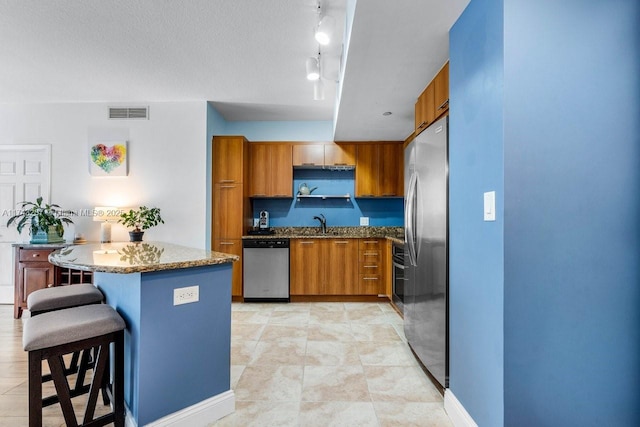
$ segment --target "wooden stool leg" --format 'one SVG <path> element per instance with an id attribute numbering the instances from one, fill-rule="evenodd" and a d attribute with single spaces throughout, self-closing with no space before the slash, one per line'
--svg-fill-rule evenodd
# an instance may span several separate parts
<path id="1" fill-rule="evenodd" d="M 89 393 L 83 423 L 83 425 L 93 420 L 98 393 L 102 387 L 104 377 L 107 371 L 107 363 L 108 358 L 106 356 L 109 350 L 109 344 L 107 343 L 99 347 L 98 351 L 94 353 L 95 357 L 94 374 Z"/>
<path id="2" fill-rule="evenodd" d="M 59 401 L 65 420 L 67 427 L 77 427 L 77 422 L 74 410 L 72 405 L 69 386 L 66 375 L 64 373 L 64 362 L 61 355 L 55 355 L 47 359 L 50 367 L 51 373 Z"/>
<path id="3" fill-rule="evenodd" d="M 42 356 L 40 351 L 32 351 L 28 353 L 29 385 L 29 427 L 42 427 Z"/>

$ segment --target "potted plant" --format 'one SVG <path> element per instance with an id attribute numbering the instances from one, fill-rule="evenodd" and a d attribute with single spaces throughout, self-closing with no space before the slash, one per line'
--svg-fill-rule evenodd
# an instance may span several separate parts
<path id="1" fill-rule="evenodd" d="M 126 227 L 134 228 L 129 233 L 131 242 L 137 242 L 141 241 L 145 230 L 164 222 L 160 215 L 160 208 L 148 208 L 145 206 L 140 206 L 138 210 L 133 209 L 128 212 L 121 213 L 120 218 L 118 222 L 123 224 Z"/>
<path id="2" fill-rule="evenodd" d="M 63 211 L 58 204 L 43 204 L 43 197 L 38 197 L 35 203 L 26 201 L 21 203 L 21 210 L 7 221 L 7 228 L 15 222 L 18 231 L 20 234 L 25 226 L 29 225 L 31 238 L 30 243 L 59 243 L 64 242 L 64 224 L 73 224 L 73 221 L 69 218 L 73 213 L 69 211 Z"/>

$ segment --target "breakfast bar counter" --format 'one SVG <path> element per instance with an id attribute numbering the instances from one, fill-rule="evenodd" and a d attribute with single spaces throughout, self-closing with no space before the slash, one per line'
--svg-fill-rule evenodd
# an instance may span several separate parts
<path id="1" fill-rule="evenodd" d="M 127 425 L 140 426 L 156 422 L 189 425 L 208 424 L 234 411 L 235 399 L 230 384 L 231 271 L 237 256 L 159 242 L 122 243 L 75 245 L 60 249 L 49 256 L 49 262 L 58 266 L 93 272 L 95 284 L 105 295 L 106 303 L 114 307 L 126 322 L 125 341 L 125 400 L 127 407 Z"/>

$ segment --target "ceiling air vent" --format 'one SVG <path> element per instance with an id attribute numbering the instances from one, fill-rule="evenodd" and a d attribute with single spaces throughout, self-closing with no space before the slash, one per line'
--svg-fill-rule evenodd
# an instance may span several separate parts
<path id="1" fill-rule="evenodd" d="M 149 107 L 109 107 L 108 111 L 109 119 L 149 119 Z"/>

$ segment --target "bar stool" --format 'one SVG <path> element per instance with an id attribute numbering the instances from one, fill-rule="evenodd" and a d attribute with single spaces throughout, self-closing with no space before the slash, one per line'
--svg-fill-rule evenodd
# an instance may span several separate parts
<path id="1" fill-rule="evenodd" d="M 37 290 L 29 294 L 27 298 L 27 307 L 32 317 L 44 313 L 57 310 L 92 304 L 102 304 L 104 296 L 99 289 L 91 284 L 78 284 L 52 287 Z M 88 387 L 84 387 L 84 377 L 87 370 L 92 368 L 91 353 L 91 348 L 82 352 L 82 360 L 80 360 L 80 352 L 74 352 L 70 361 L 69 367 L 63 366 L 65 375 L 79 373 L 74 390 L 76 394 L 82 394 L 80 390 L 88 391 Z M 43 375 L 43 383 L 52 379 L 50 374 Z M 108 403 L 107 397 L 104 398 L 105 404 Z"/>
<path id="2" fill-rule="evenodd" d="M 28 353 L 29 387 L 29 427 L 42 427 L 42 408 L 59 402 L 67 426 L 78 426 L 71 400 L 72 396 L 63 367 L 63 355 L 97 347 L 93 379 L 90 386 L 86 409 L 81 426 L 102 426 L 112 422 L 117 427 L 124 426 L 124 336 L 125 322 L 112 307 L 105 305 L 89 305 L 48 312 L 26 319 L 23 330 L 23 347 Z M 111 400 L 114 408 L 110 413 L 94 419 L 94 415 L 98 393 L 108 375 L 109 348 L 111 343 L 115 343 L 114 364 Z M 46 398 L 42 397 L 42 361 L 47 359 L 57 394 Z"/>

